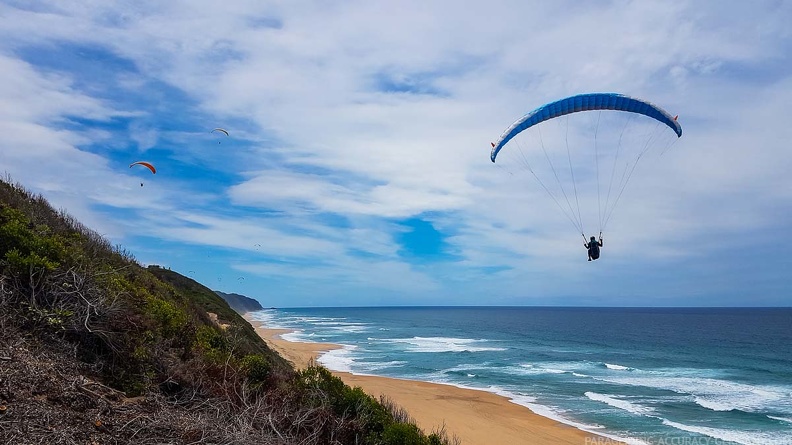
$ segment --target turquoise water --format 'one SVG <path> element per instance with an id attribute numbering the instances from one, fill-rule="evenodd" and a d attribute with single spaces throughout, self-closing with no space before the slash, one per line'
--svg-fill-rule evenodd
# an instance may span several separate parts
<path id="1" fill-rule="evenodd" d="M 333 342 L 345 347 L 325 353 L 319 362 L 334 370 L 443 383 L 498 393 L 536 412 L 592 432 L 638 444 L 726 444 L 769 445 L 792 444 L 792 309 L 707 308 L 695 309 L 469 307 L 413 308 L 319 308 L 265 310 L 252 314 L 269 326 L 295 329 L 283 338 L 294 341 Z"/>

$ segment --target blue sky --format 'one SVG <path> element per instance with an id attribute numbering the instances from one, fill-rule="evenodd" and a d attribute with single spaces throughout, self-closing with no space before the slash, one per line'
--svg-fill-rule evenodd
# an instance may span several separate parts
<path id="1" fill-rule="evenodd" d="M 0 165 L 4 172 L 133 253 L 141 263 L 167 266 L 218 290 L 248 294 L 268 306 L 424 305 L 523 305 L 756 306 L 792 304 L 792 256 L 787 245 L 792 219 L 792 130 L 789 107 L 792 102 L 792 4 L 785 2 L 724 3 L 715 1 L 635 2 L 460 2 L 74 1 L 41 2 L 0 0 Z M 685 134 L 661 155 L 641 163 L 608 227 L 602 260 L 588 263 L 579 234 L 528 173 L 506 173 L 489 162 L 490 144 L 516 119 L 547 101 L 589 91 L 613 91 L 647 99 L 678 115 Z M 157 175 L 128 165 L 141 159 L 157 165 Z M 581 186 L 583 202 L 595 202 L 590 187 Z M 229 137 L 210 130 L 227 128 Z"/>

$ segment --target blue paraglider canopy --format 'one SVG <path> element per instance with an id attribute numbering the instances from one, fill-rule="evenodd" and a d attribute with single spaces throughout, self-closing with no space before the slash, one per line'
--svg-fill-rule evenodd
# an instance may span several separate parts
<path id="1" fill-rule="evenodd" d="M 547 120 L 572 113 L 584 111 L 603 110 L 611 110 L 637 113 L 653 118 L 666 125 L 676 132 L 677 136 L 681 138 L 682 132 L 680 124 L 669 113 L 657 106 L 648 102 L 617 93 L 587 93 L 568 97 L 560 100 L 543 105 L 527 114 L 512 124 L 501 136 L 497 142 L 492 144 L 491 159 L 494 163 L 498 153 L 511 139 L 524 130 Z"/>

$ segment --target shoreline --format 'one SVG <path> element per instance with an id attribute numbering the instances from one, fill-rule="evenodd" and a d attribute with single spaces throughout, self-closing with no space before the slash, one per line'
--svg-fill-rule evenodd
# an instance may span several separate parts
<path id="1" fill-rule="evenodd" d="M 384 395 L 409 412 L 419 427 L 427 433 L 443 428 L 451 435 L 457 436 L 464 445 L 508 444 L 513 445 L 525 444 L 614 445 L 624 443 L 615 439 L 593 433 L 539 414 L 527 407 L 513 402 L 507 397 L 483 390 L 462 387 L 454 385 L 336 371 L 331 370 L 332 374 L 340 378 L 349 386 L 358 386 L 377 399 Z M 292 342 L 280 337 L 284 334 L 294 332 L 290 329 L 271 329 L 247 313 L 242 316 L 252 325 L 257 333 L 274 350 L 298 369 L 303 369 L 311 363 L 318 363 L 318 358 L 326 352 L 344 347 L 338 344 L 326 343 Z"/>

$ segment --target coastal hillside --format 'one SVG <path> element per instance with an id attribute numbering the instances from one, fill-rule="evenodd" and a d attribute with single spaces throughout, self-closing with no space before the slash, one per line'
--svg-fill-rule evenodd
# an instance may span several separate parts
<path id="1" fill-rule="evenodd" d="M 243 313 L 256 311 L 264 309 L 263 308 L 260 303 L 256 300 L 246 296 L 234 293 L 226 293 L 219 291 L 215 291 L 215 293 L 225 300 L 231 308 L 239 313 Z"/>
<path id="2" fill-rule="evenodd" d="M 63 211 L 54 210 L 44 197 L 30 193 L 18 184 L 0 180 L 0 444 L 123 444 L 127 443 L 208 444 L 445 444 L 453 442 L 442 432 L 426 434 L 417 428 L 406 413 L 386 399 L 377 401 L 358 388 L 351 388 L 320 365 L 298 371 L 270 348 L 232 307 L 212 290 L 191 279 L 159 266 L 142 267 L 130 252 L 113 244 Z"/>

